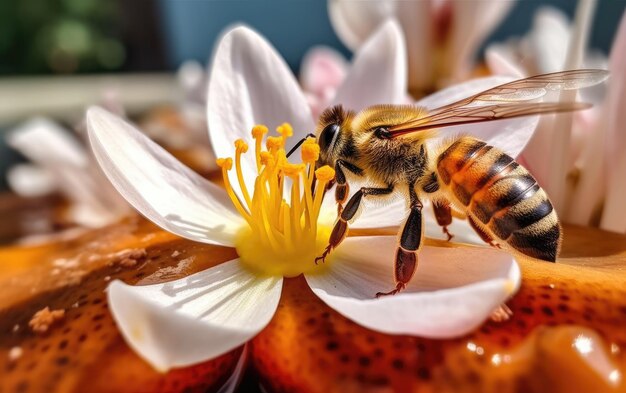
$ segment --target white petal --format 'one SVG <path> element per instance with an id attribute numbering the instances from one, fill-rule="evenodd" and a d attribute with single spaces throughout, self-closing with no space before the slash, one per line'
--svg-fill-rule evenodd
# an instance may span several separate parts
<path id="1" fill-rule="evenodd" d="M 601 224 L 602 228 L 623 233 L 626 233 L 626 208 L 624 202 L 624 196 L 626 192 L 626 138 L 624 134 L 624 125 L 626 121 L 626 77 L 623 71 L 626 67 L 626 15 L 624 13 L 611 52 L 610 65 L 612 73 L 612 79 L 609 86 L 609 93 L 606 103 L 606 120 L 609 145 L 608 150 L 608 164 L 609 175 L 607 196 Z"/>
<path id="2" fill-rule="evenodd" d="M 495 44 L 488 47 L 486 51 L 485 58 L 487 64 L 490 70 L 493 74 L 500 75 L 511 76 L 517 78 L 523 78 L 525 76 L 525 71 L 521 68 L 515 65 L 516 59 L 509 45 Z"/>
<path id="3" fill-rule="evenodd" d="M 444 137 L 461 134 L 467 134 L 472 135 L 497 147 L 514 158 L 518 155 L 532 136 L 539 120 L 538 115 L 525 117 L 465 125 L 441 128 L 440 135 Z M 427 97 L 417 102 L 416 105 L 423 106 L 431 110 L 467 97 L 480 92 L 513 80 L 511 77 L 498 76 L 480 78 L 452 86 Z"/>
<path id="4" fill-rule="evenodd" d="M 350 227 L 355 229 L 362 228 L 376 228 L 395 227 L 401 225 L 408 216 L 407 204 L 403 194 L 397 193 L 390 197 L 383 199 L 374 198 L 369 200 L 363 200 L 360 214 Z"/>
<path id="5" fill-rule="evenodd" d="M 417 101 L 416 105 L 425 107 L 431 110 L 441 106 L 449 104 L 485 90 L 514 80 L 514 78 L 503 76 L 491 76 L 493 77 L 478 78 L 462 83 L 454 85 L 436 92 Z"/>
<path id="6" fill-rule="evenodd" d="M 542 7 L 536 14 L 533 23 L 533 27 L 528 40 L 539 73 L 548 73 L 563 70 L 570 37 L 570 28 L 568 18 L 563 12 L 556 8 L 550 7 Z"/>
<path id="7" fill-rule="evenodd" d="M 353 50 L 355 50 L 377 29 L 380 24 L 388 18 L 394 15 L 395 10 L 395 6 L 394 2 L 388 1 L 365 1 L 343 0 L 332 0 L 328 2 L 328 9 L 331 22 L 335 31 L 344 44 Z"/>
<path id="8" fill-rule="evenodd" d="M 139 355 L 156 368 L 164 371 L 174 367 L 181 367 L 212 359 L 241 345 L 253 337 L 269 323 L 277 307 L 282 287 L 282 278 L 260 278 L 243 270 L 238 260 L 234 260 L 178 280 L 161 284 L 142 286 L 130 286 L 118 281 L 112 282 L 108 289 L 109 305 L 114 318 L 127 342 Z"/>
<path id="9" fill-rule="evenodd" d="M 88 153 L 85 147 L 66 130 L 50 120 L 43 118 L 37 118 L 27 122 L 10 133 L 8 139 L 8 143 L 21 152 L 42 169 L 47 172 L 53 181 L 56 189 L 62 193 L 73 203 L 70 212 L 73 221 L 81 225 L 91 227 L 98 227 L 112 222 L 129 212 L 127 206 L 112 188 L 99 170 L 94 167 L 93 159 Z M 79 211 L 83 213 L 76 214 Z"/>
<path id="10" fill-rule="evenodd" d="M 237 229 L 241 227 L 243 219 L 234 212 L 224 190 L 212 184 L 182 164 L 162 148 L 153 142 L 130 124 L 98 107 L 92 107 L 87 114 L 87 123 L 90 141 L 95 155 L 105 174 L 124 198 L 151 221 L 168 231 L 189 239 L 211 244 L 232 245 L 233 237 Z"/>
<path id="11" fill-rule="evenodd" d="M 457 0 L 451 0 L 451 4 L 453 8 L 453 24 L 451 32 L 450 43 L 448 47 L 447 60 L 453 67 L 451 75 L 456 79 L 463 79 L 470 71 L 477 50 L 487 36 L 501 21 L 507 14 L 515 2 L 508 0 L 477 1 Z"/>
<path id="12" fill-rule="evenodd" d="M 52 173 L 44 168 L 30 164 L 19 164 L 11 167 L 8 171 L 6 177 L 8 183 L 12 191 L 23 197 L 39 197 L 50 193 L 58 188 Z"/>
<path id="13" fill-rule="evenodd" d="M 480 325 L 492 311 L 504 302 L 520 287 L 520 272 L 515 260 L 507 253 L 495 250 L 469 247 L 455 248 L 424 247 L 420 252 L 417 272 L 405 291 L 398 295 L 376 299 L 375 294 L 380 291 L 389 291 L 394 287 L 393 272 L 393 258 L 397 245 L 395 237 L 360 237 L 346 239 L 326 273 L 305 276 L 315 294 L 331 307 L 348 318 L 368 328 L 385 333 L 396 334 L 406 334 L 434 338 L 456 337 L 468 333 Z"/>
<path id="14" fill-rule="evenodd" d="M 472 228 L 466 220 L 462 220 L 457 218 L 453 218 L 452 223 L 447 228 L 450 233 L 454 236 L 451 240 L 451 242 L 458 243 L 462 243 L 485 246 L 485 242 L 480 237 Z M 432 204 L 429 203 L 424 206 L 423 214 L 424 218 L 424 226 L 425 236 L 430 238 L 442 240 L 447 240 L 447 236 L 437 222 L 432 208 Z"/>
<path id="15" fill-rule="evenodd" d="M 251 140 L 251 128 L 257 124 L 263 124 L 269 127 L 272 132 L 279 125 L 287 121 L 294 127 L 294 140 L 314 131 L 314 124 L 308 104 L 294 76 L 285 62 L 271 45 L 257 33 L 249 28 L 240 26 L 227 31 L 220 41 L 214 56 L 209 81 L 207 111 L 209 131 L 211 142 L 217 157 L 231 157 L 234 153 L 234 142 L 238 139 Z M 252 151 L 242 156 L 244 173 L 251 195 L 254 182 L 255 159 Z"/>
<path id="16" fill-rule="evenodd" d="M 338 91 L 332 104 L 341 104 L 349 109 L 358 111 L 374 104 L 398 104 L 403 103 L 407 90 L 407 60 L 404 39 L 401 29 L 397 22 L 393 20 L 388 20 L 360 47 L 355 56 L 352 66 L 346 79 Z"/>

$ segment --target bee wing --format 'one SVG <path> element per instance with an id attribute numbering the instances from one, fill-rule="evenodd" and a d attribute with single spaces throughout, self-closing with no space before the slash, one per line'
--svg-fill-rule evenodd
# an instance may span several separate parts
<path id="1" fill-rule="evenodd" d="M 609 75 L 609 71 L 594 69 L 579 69 L 538 75 L 514 81 L 501 85 L 492 88 L 461 100 L 436 109 L 430 112 L 435 113 L 441 111 L 445 111 L 451 108 L 466 106 L 479 102 L 511 102 L 528 101 L 542 97 L 550 91 L 575 90 L 595 85 L 607 79 Z"/>
<path id="2" fill-rule="evenodd" d="M 436 128 L 466 124 L 477 123 L 540 114 L 564 112 L 586 109 L 593 105 L 586 103 L 572 102 L 570 103 L 528 103 L 508 104 L 488 105 L 457 108 L 425 117 L 413 122 L 402 124 L 389 128 L 390 137 L 395 138 L 410 133 Z"/>
<path id="3" fill-rule="evenodd" d="M 466 98 L 430 111 L 429 116 L 388 128 L 392 138 L 409 133 L 434 128 L 463 124 L 496 120 L 531 115 L 578 110 L 588 108 L 587 104 L 571 103 L 530 103 L 524 102 L 542 97 L 550 91 L 574 90 L 594 85 L 606 80 L 609 74 L 606 70 L 585 69 L 558 72 L 539 75 L 503 84 Z"/>

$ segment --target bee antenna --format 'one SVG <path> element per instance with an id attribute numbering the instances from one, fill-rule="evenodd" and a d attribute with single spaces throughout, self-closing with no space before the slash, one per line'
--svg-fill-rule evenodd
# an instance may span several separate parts
<path id="1" fill-rule="evenodd" d="M 315 138 L 315 134 L 309 133 L 297 143 L 296 144 L 287 154 L 286 157 L 289 158 L 307 139 L 311 137 Z"/>

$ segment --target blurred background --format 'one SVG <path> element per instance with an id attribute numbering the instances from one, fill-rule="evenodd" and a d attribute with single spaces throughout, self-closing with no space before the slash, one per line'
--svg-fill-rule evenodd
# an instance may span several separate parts
<path id="1" fill-rule="evenodd" d="M 114 89 L 127 113 L 136 113 L 157 104 L 174 102 L 180 98 L 180 84 L 176 82 L 175 72 L 182 63 L 193 58 L 205 65 L 210 56 L 215 40 L 226 26 L 239 22 L 251 25 L 272 42 L 296 73 L 306 50 L 314 45 L 329 45 L 349 57 L 350 53 L 334 33 L 329 20 L 326 1 L 314 0 L 0 0 L 0 135 L 26 119 L 36 115 L 42 115 L 70 124 L 77 122 L 86 106 L 101 101 L 104 89 Z M 521 35 L 530 29 L 533 15 L 538 8 L 549 5 L 559 8 L 572 18 L 577 2 L 569 0 L 522 0 L 517 2 L 505 21 L 493 32 L 487 42 L 502 41 L 511 36 Z M 626 4 L 626 0 L 599 0 L 589 46 L 607 53 Z M 5 172 L 8 167 L 24 159 L 0 138 L 0 190 L 6 190 Z"/>

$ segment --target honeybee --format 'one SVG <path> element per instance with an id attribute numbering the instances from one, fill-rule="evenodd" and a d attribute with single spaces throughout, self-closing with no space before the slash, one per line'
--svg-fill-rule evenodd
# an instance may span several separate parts
<path id="1" fill-rule="evenodd" d="M 581 110 L 591 106 L 580 102 L 547 103 L 531 102 L 551 91 L 578 89 L 600 83 L 608 77 L 608 72 L 601 70 L 574 70 L 535 76 L 507 83 L 433 110 L 411 105 L 377 105 L 356 113 L 337 106 L 327 109 L 320 117 L 315 136 L 320 147 L 319 165 L 332 165 L 335 170 L 335 198 L 338 209 L 338 216 L 325 251 L 314 262 L 323 262 L 328 254 L 340 244 L 347 235 L 349 223 L 354 220 L 363 199 L 381 198 L 402 190 L 408 197 L 409 213 L 399 233 L 394 272 L 396 286 L 393 290 L 375 295 L 393 295 L 404 289 L 415 273 L 423 237 L 422 201 L 431 200 L 438 223 L 451 240 L 452 235 L 446 227 L 452 223 L 453 211 L 464 217 L 483 240 L 494 247 L 503 247 L 536 259 L 554 262 L 560 250 L 562 231 L 556 212 L 547 195 L 530 173 L 503 151 L 474 137 L 460 135 L 447 140 L 431 151 L 427 143 L 438 135 L 437 129 L 446 126 L 483 122 L 523 116 Z M 348 200 L 350 189 L 346 177 L 348 173 L 377 185 L 358 189 Z"/>

